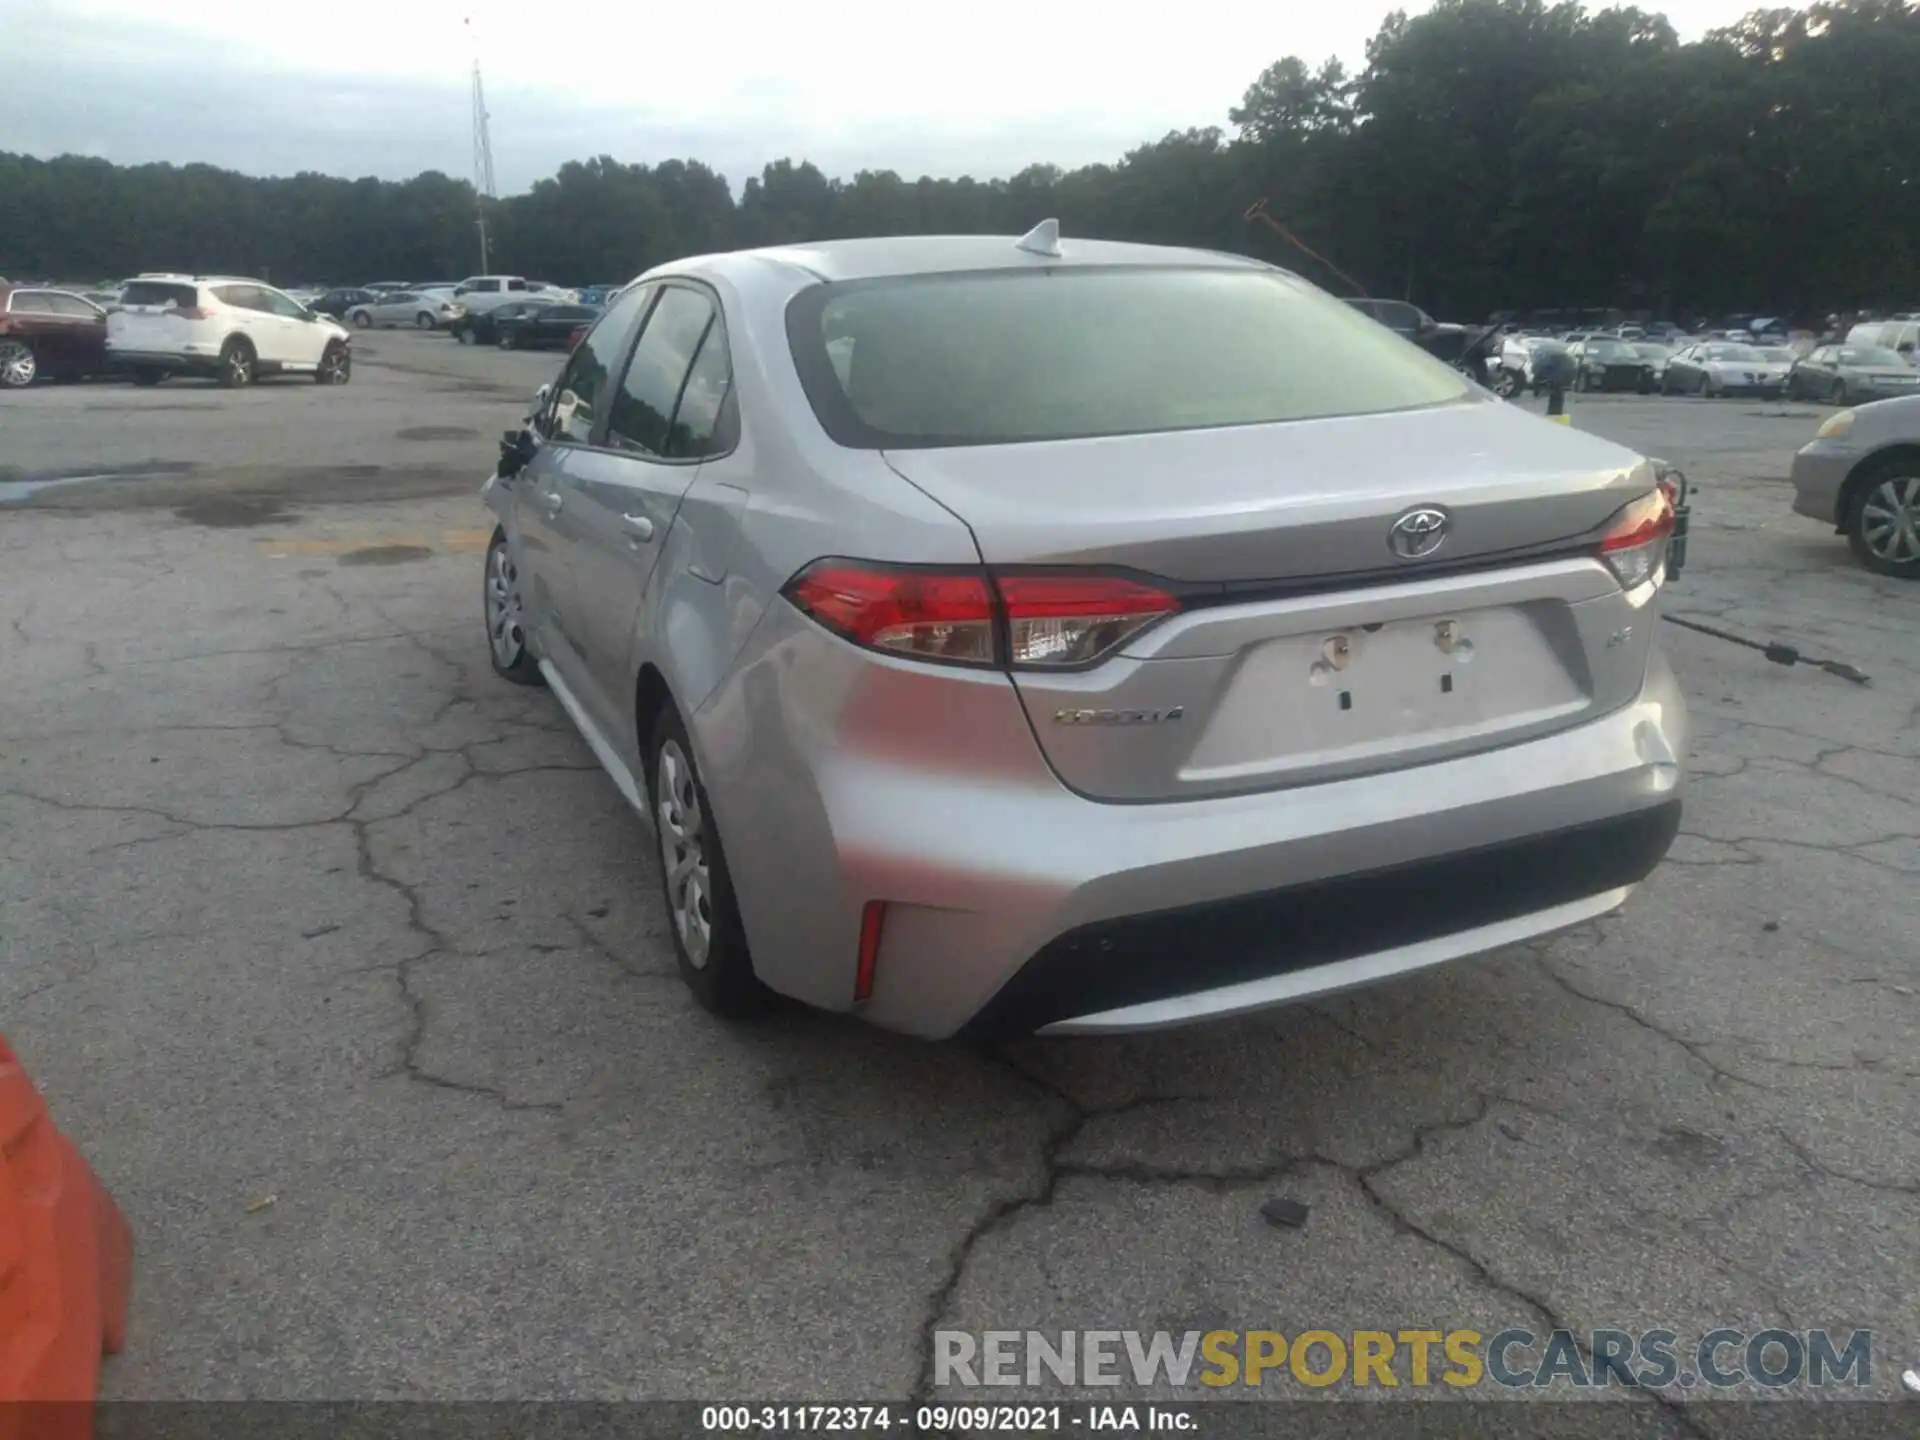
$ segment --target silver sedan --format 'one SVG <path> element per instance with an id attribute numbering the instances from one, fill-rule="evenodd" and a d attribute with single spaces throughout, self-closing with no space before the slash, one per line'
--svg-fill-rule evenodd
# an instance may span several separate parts
<path id="1" fill-rule="evenodd" d="M 1821 424 L 1814 439 L 1796 454 L 1792 467 L 1795 512 L 1834 526 L 1837 532 L 1845 534 L 1856 557 L 1874 572 L 1910 579 L 1920 579 L 1920 394 L 1867 404 L 1832 414 Z"/>
<path id="2" fill-rule="evenodd" d="M 1675 503 L 1654 462 L 1515 408 L 1291 273 L 1223 254 L 1067 239 L 1045 225 L 1029 236 L 844 241 L 705 257 L 657 268 L 624 290 L 574 350 L 483 490 L 499 521 L 485 564 L 485 608 L 494 669 L 509 681 L 546 684 L 651 830 L 681 975 L 703 1005 L 735 1015 L 771 991 L 916 1034 L 1129 1031 L 1239 1014 L 1509 946 L 1614 911 L 1662 858 L 1679 825 L 1687 708 L 1655 641 Z"/>
<path id="3" fill-rule="evenodd" d="M 466 313 L 464 308 L 447 296 L 435 293 L 402 291 L 383 294 L 378 300 L 368 300 L 352 306 L 346 313 L 347 321 L 358 328 L 371 328 L 407 326 L 428 330 L 450 325 Z"/>

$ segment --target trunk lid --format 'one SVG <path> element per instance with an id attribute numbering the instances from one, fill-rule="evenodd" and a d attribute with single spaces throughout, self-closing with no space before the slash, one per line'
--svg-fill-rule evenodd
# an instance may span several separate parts
<path id="1" fill-rule="evenodd" d="M 1028 445 L 888 451 L 895 469 L 970 525 L 987 564 L 1120 567 L 1176 583 L 1188 606 L 1083 672 L 1016 672 L 1014 679 L 1042 748 L 1064 783 L 1096 799 L 1174 800 L 1266 789 L 1392 768 L 1533 738 L 1626 703 L 1638 691 L 1647 658 L 1646 592 L 1628 596 L 1597 557 L 1566 552 L 1656 483 L 1650 462 L 1607 442 L 1540 421 L 1500 402 L 1475 402 L 1401 414 Z M 1448 533 L 1428 559 L 1400 559 L 1388 541 L 1396 518 L 1426 507 L 1445 513 Z"/>

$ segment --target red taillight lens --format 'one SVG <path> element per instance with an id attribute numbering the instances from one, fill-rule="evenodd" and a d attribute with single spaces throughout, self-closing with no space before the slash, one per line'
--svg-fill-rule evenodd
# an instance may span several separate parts
<path id="1" fill-rule="evenodd" d="M 855 643 L 891 653 L 961 664 L 987 665 L 995 662 L 993 599 L 984 572 L 873 566 L 829 559 L 813 564 L 791 581 L 784 592 L 790 601 L 818 622 Z"/>
<path id="2" fill-rule="evenodd" d="M 1071 668 L 1091 664 L 1181 605 L 1177 596 L 1141 580 L 1092 572 L 988 573 L 981 570 L 883 566 L 844 560 L 822 560 L 802 571 L 784 590 L 788 599 L 820 624 L 863 646 L 926 660 L 1019 668 Z"/>
<path id="3" fill-rule="evenodd" d="M 1623 588 L 1632 589 L 1660 575 L 1667 546 L 1675 525 L 1675 507 L 1669 487 L 1665 483 L 1621 509 L 1608 524 L 1597 546 L 1601 557 L 1615 573 Z"/>
<path id="4" fill-rule="evenodd" d="M 1007 614 L 1010 658 L 1014 666 L 1076 666 L 1101 657 L 1161 617 L 1179 610 L 1180 600 L 1163 590 L 1129 578 L 1094 574 L 1008 574 L 995 577 Z"/>

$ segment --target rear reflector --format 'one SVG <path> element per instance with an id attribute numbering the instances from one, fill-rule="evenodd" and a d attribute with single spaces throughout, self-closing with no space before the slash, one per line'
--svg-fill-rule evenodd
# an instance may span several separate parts
<path id="1" fill-rule="evenodd" d="M 863 908 L 859 940 L 854 998 L 856 1003 L 865 1003 L 872 994 L 886 908 L 886 901 L 870 901 Z"/>
<path id="2" fill-rule="evenodd" d="M 1598 544 L 1599 555 L 1615 573 L 1623 588 L 1632 589 L 1660 575 L 1667 545 L 1674 529 L 1676 514 L 1670 487 L 1664 484 L 1622 508 L 1609 522 Z"/>
<path id="3" fill-rule="evenodd" d="M 989 572 L 970 568 L 902 567 L 830 558 L 807 567 L 784 588 L 787 599 L 819 623 L 855 643 L 878 650 L 944 663 L 1051 669 L 1074 668 L 1093 663 L 1159 619 L 1180 609 L 1178 597 L 1142 580 L 1095 571 Z"/>

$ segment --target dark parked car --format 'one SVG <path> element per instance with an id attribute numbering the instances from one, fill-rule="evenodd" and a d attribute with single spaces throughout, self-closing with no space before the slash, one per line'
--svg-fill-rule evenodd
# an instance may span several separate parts
<path id="1" fill-rule="evenodd" d="M 1449 363 L 1457 361 L 1470 340 L 1480 332 L 1480 328 L 1439 322 L 1411 302 L 1365 298 L 1347 298 L 1346 303 Z"/>
<path id="2" fill-rule="evenodd" d="M 1650 389 L 1651 365 L 1632 344 L 1620 339 L 1601 336 L 1591 336 L 1568 347 L 1576 363 L 1574 389 L 1581 391 L 1619 391 L 1644 392 Z"/>
<path id="3" fill-rule="evenodd" d="M 447 331 L 461 344 L 495 344 L 499 337 L 499 322 L 516 320 L 536 311 L 551 307 L 554 302 L 547 300 L 524 300 L 509 302 L 489 310 L 469 311 L 448 324 Z"/>
<path id="4" fill-rule="evenodd" d="M 330 289 L 307 304 L 308 309 L 335 319 L 343 319 L 354 306 L 377 302 L 383 297 L 377 292 L 362 288 L 351 287 Z"/>
<path id="5" fill-rule="evenodd" d="M 41 375 L 67 381 L 111 370 L 106 351 L 106 311 L 77 294 L 49 288 L 15 287 L 0 279 L 0 388 L 24 388 Z"/>
<path id="6" fill-rule="evenodd" d="M 512 315 L 505 315 L 501 311 L 520 307 L 505 307 L 493 313 L 497 345 L 503 349 L 568 348 L 575 332 L 598 318 L 600 311 L 587 305 L 546 304 Z"/>

